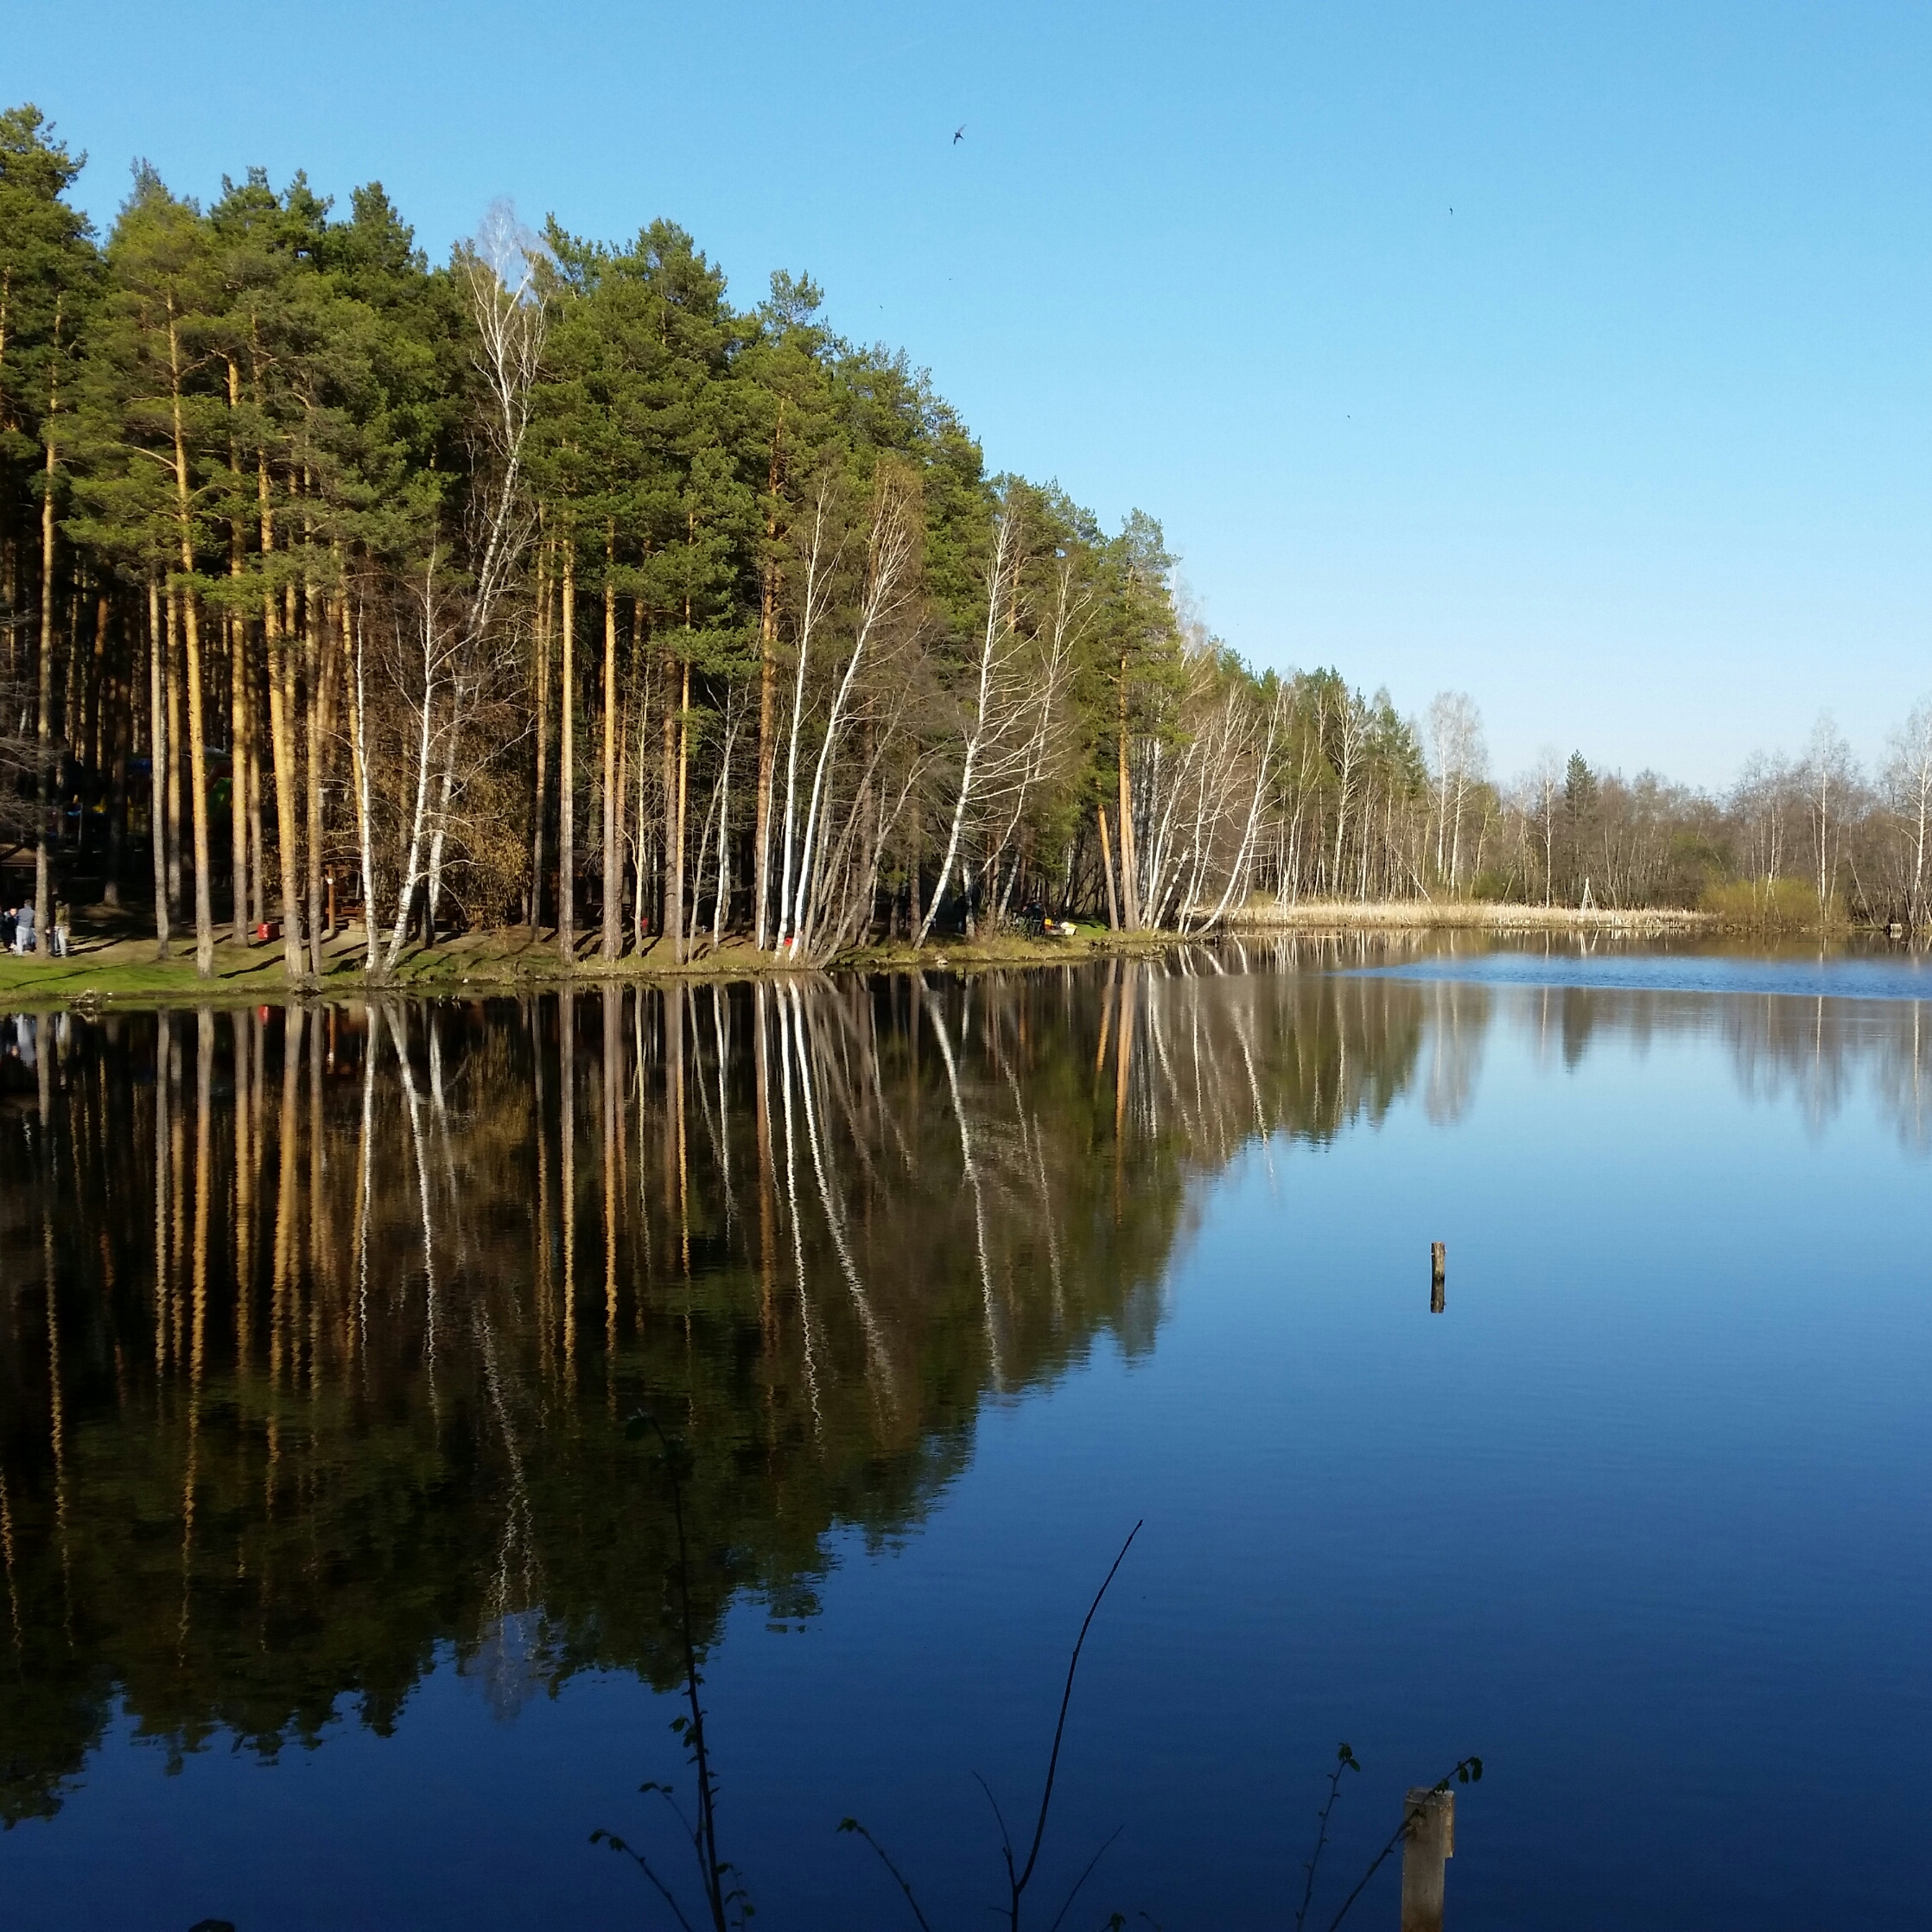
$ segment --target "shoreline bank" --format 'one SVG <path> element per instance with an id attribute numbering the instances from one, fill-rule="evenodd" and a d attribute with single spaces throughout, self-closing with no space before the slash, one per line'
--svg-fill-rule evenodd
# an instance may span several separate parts
<path id="1" fill-rule="evenodd" d="M 1115 931 L 1089 924 L 1065 938 L 1003 934 L 971 941 L 945 938 L 919 949 L 899 941 L 853 950 L 821 963 L 791 963 L 737 938 L 673 963 L 660 937 L 612 963 L 597 956 L 595 931 L 582 935 L 574 963 L 561 958 L 554 934 L 516 928 L 454 937 L 429 949 L 412 945 L 390 976 L 365 977 L 363 929 L 348 925 L 326 945 L 324 974 L 292 982 L 286 976 L 279 943 L 217 945 L 214 977 L 204 981 L 194 973 L 191 941 L 175 940 L 168 960 L 156 958 L 156 941 L 125 920 L 119 933 L 86 932 L 67 958 L 0 954 L 0 1008 L 229 1006 L 391 995 L 476 997 L 570 985 L 704 984 L 846 972 L 968 972 L 1071 965 L 1116 957 L 1153 957 L 1186 946 L 1234 941 L 1253 945 L 1274 940 L 1458 931 L 1503 937 L 1543 932 L 1639 939 L 1728 937 L 1774 945 L 1797 935 L 1747 931 L 1714 913 L 1678 909 L 1583 909 L 1476 902 L 1325 902 L 1244 909 L 1209 934 Z M 1857 937 L 1849 928 L 1821 936 L 1835 944 Z"/>
<path id="2" fill-rule="evenodd" d="M 740 939 L 709 945 L 683 962 L 672 962 L 660 937 L 612 963 L 597 956 L 595 932 L 582 935 L 573 961 L 562 958 L 554 936 L 516 929 L 452 937 L 429 949 L 412 945 L 392 974 L 370 979 L 363 970 L 365 940 L 361 926 L 353 925 L 325 944 L 325 973 L 295 981 L 287 977 L 278 941 L 243 947 L 226 940 L 216 946 L 214 976 L 204 980 L 194 972 L 192 938 L 174 941 L 168 959 L 158 959 L 153 936 L 83 938 L 67 957 L 0 954 L 0 1005 L 14 1007 L 269 1004 L 380 995 L 482 996 L 521 989 L 645 983 L 711 983 L 849 971 L 973 970 L 1077 964 L 1099 958 L 1154 956 L 1189 942 L 1171 932 L 1114 933 L 1103 927 L 1082 927 L 1073 937 L 1052 938 L 1001 935 L 970 942 L 950 938 L 918 949 L 901 942 L 857 949 L 822 963 L 786 962 Z"/>

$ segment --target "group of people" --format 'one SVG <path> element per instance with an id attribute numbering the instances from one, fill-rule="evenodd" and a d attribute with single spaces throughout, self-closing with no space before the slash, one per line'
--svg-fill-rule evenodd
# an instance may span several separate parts
<path id="1" fill-rule="evenodd" d="M 27 899 L 16 907 L 0 909 L 0 947 L 20 956 L 42 950 L 49 950 L 53 956 L 66 956 L 70 950 L 70 915 L 65 903 L 55 905 L 50 947 L 42 949 L 37 931 L 37 915 L 34 900 Z"/>

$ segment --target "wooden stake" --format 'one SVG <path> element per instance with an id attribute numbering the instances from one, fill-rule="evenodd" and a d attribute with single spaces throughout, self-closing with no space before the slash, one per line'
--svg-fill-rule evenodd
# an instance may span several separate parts
<path id="1" fill-rule="evenodd" d="M 1432 1243 L 1432 1283 L 1430 1307 L 1432 1312 L 1443 1312 L 1446 1306 L 1446 1243 L 1438 1241 Z"/>
<path id="2" fill-rule="evenodd" d="M 1453 1855 L 1454 1793 L 1417 1787 L 1409 1790 L 1405 1802 L 1406 1832 L 1402 1865 L 1401 1932 L 1443 1932 L 1446 1860 Z"/>

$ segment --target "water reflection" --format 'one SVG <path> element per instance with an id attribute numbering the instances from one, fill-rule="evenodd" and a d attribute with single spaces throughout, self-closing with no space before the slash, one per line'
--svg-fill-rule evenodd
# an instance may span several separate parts
<path id="1" fill-rule="evenodd" d="M 664 1502 L 622 1431 L 637 1404 L 650 1403 L 695 1446 L 696 1600 L 710 1630 L 736 1592 L 761 1598 L 775 1621 L 809 1617 L 834 1525 L 900 1535 L 964 1462 L 978 1406 L 1057 1376 L 1104 1331 L 1130 1352 L 1150 1346 L 1191 1182 L 1261 1132 L 1324 1139 L 1387 1109 L 1413 1075 L 1427 1002 L 1413 989 L 1268 975 L 1230 980 L 1203 954 L 1160 965 L 928 985 L 913 980 L 601 993 L 487 1005 L 379 1005 L 19 1020 L 11 1028 L 0 1243 L 9 1259 L 0 1359 L 0 1514 L 14 1668 L 0 1678 L 5 1816 L 52 1811 L 122 1698 L 140 1733 L 185 1753 L 225 1730 L 263 1754 L 315 1739 L 345 1703 L 383 1732 L 444 1643 L 501 1709 L 578 1669 L 620 1666 L 665 1684 L 677 1673 Z"/>
<path id="2" fill-rule="evenodd" d="M 1438 1123 L 1469 1109 L 1499 1021 L 1567 1065 L 1611 1032 L 1637 1046 L 1680 1029 L 1718 1029 L 1747 1091 L 1827 1120 L 1867 1068 L 1877 1103 L 1910 1146 L 1927 1146 L 1926 1055 L 1918 1009 L 1334 976 L 1363 955 L 1342 942 L 1196 949 L 1092 972 L 601 991 L 512 1001 L 16 1019 L 0 1057 L 0 1530 L 12 1667 L 0 1675 L 0 1811 L 9 1821 L 54 1810 L 121 1702 L 137 1732 L 178 1756 L 226 1732 L 263 1755 L 314 1740 L 346 1709 L 384 1732 L 444 1647 L 502 1713 L 579 1670 L 619 1667 L 667 1686 L 679 1671 L 666 1498 L 623 1430 L 641 1403 L 690 1440 L 695 1604 L 711 1637 L 734 1596 L 761 1600 L 774 1623 L 810 1617 L 838 1526 L 886 1541 L 907 1531 L 967 1459 L 978 1410 L 1058 1377 L 1104 1334 L 1130 1354 L 1153 1345 L 1169 1261 L 1203 1179 L 1254 1141 L 1325 1143 L 1414 1095 Z"/>
<path id="3" fill-rule="evenodd" d="M 1795 1108 L 1815 1137 L 1865 1089 L 1869 1091 L 1876 1115 L 1908 1150 L 1932 1150 L 1932 1025 L 1923 1001 L 1853 1001 L 1757 994 L 1673 994 L 1570 987 L 1511 989 L 1497 995 L 1503 1013 L 1530 1032 L 1539 1057 L 1574 1069 L 1598 1039 L 1647 1054 L 1656 1044 L 1692 1035 L 1713 1035 L 1723 1041 L 1739 1092 L 1753 1103 Z"/>

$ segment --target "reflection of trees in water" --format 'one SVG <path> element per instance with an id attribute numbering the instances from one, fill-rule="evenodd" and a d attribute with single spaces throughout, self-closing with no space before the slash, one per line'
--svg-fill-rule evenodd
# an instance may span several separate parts
<path id="1" fill-rule="evenodd" d="M 1905 1147 L 1919 1153 L 1932 1151 L 1932 1017 L 1918 1001 L 1910 1004 L 1909 1024 L 1901 1017 L 1890 1039 L 1874 1050 L 1872 1056 L 1873 1085 L 1883 1115 Z"/>
<path id="2" fill-rule="evenodd" d="M 1878 1116 L 1907 1149 L 1922 1152 L 1932 1147 L 1932 1025 L 1922 1002 L 1751 998 L 1739 1000 L 1724 1014 L 1725 1030 L 1741 1089 L 1754 1099 L 1798 1105 L 1811 1132 L 1819 1133 L 1845 1108 L 1861 1079 L 1868 1080 Z"/>
<path id="3" fill-rule="evenodd" d="M 1287 937 L 1079 970 L 584 993 L 485 1004 L 388 1005 L 10 1022 L 0 1083 L 0 1533 L 13 1668 L 0 1675 L 0 1815 L 50 1809 L 120 1695 L 139 1730 L 181 1751 L 225 1729 L 264 1753 L 315 1737 L 346 1700 L 385 1730 L 443 1645 L 502 1711 L 581 1667 L 626 1666 L 663 1685 L 679 1669 L 666 1497 L 622 1427 L 640 1403 L 691 1442 L 696 1607 L 714 1637 L 727 1603 L 748 1593 L 780 1621 L 810 1615 L 830 1530 L 852 1525 L 876 1543 L 903 1535 L 966 1459 L 979 1407 L 1052 1381 L 1106 1333 L 1129 1352 L 1152 1346 L 1166 1271 L 1196 1185 L 1254 1141 L 1326 1143 L 1418 1084 L 1431 1119 L 1453 1120 L 1470 1103 L 1492 1012 L 1573 1063 L 1604 1026 L 1636 1044 L 1694 1028 L 1725 1038 L 1745 1092 L 1829 1120 L 1868 1066 L 1879 1106 L 1910 1146 L 1932 1145 L 1932 1048 L 1918 1007 L 1560 989 L 1511 991 L 1325 973 L 1389 958 L 1388 944 Z"/>
<path id="4" fill-rule="evenodd" d="M 1492 1007 L 1490 988 L 1447 979 L 1409 982 L 1316 976 L 1393 964 L 1410 956 L 1452 955 L 1469 936 L 1452 933 L 1439 944 L 1418 933 L 1291 936 L 1264 945 L 1233 940 L 1221 949 L 1221 961 L 1256 976 L 1257 998 L 1292 1003 L 1281 1015 L 1277 1030 L 1306 1045 L 1326 1042 L 1306 1059 L 1316 1082 L 1280 1122 L 1293 1133 L 1327 1139 L 1361 1114 L 1377 1122 L 1414 1072 L 1417 1053 L 1422 1055 L 1422 1093 L 1427 1116 L 1434 1124 L 1450 1124 L 1462 1116 L 1473 1099 Z M 1331 1068 L 1335 1087 L 1325 1109 L 1318 1087 L 1324 1072 Z"/>
<path id="5" fill-rule="evenodd" d="M 1866 1001 L 1764 995 L 1683 993 L 1555 987 L 1509 992 L 1502 1011 L 1528 1031 L 1541 1056 L 1560 1051 L 1567 1066 L 1578 1065 L 1595 1035 L 1605 1032 L 1643 1055 L 1656 1039 L 1691 1034 L 1719 1038 L 1728 1050 L 1740 1092 L 1756 1103 L 1797 1108 L 1812 1134 L 1822 1133 L 1867 1080 L 1878 1116 L 1910 1150 L 1932 1151 L 1932 1018 L 1922 1002 Z"/>
<path id="6" fill-rule="evenodd" d="M 1434 1125 L 1452 1124 L 1465 1114 L 1473 1099 L 1491 1014 L 1491 1001 L 1487 988 L 1435 981 L 1424 988 L 1428 1058 L 1424 1092 L 1427 1116 Z"/>
<path id="7" fill-rule="evenodd" d="M 384 1732 L 443 1645 L 501 1711 L 578 1668 L 626 1666 L 663 1685 L 678 1673 L 667 1497 L 622 1427 L 640 1403 L 692 1444 L 693 1603 L 714 1636 L 728 1601 L 748 1592 L 782 1620 L 810 1614 L 828 1531 L 845 1523 L 880 1541 L 904 1533 L 966 1459 L 978 1407 L 1053 1379 L 1108 1332 L 1129 1351 L 1150 1347 L 1190 1185 L 1261 1133 L 1323 1140 L 1387 1109 L 1414 1068 L 1427 1001 L 1401 985 L 1236 971 L 1204 949 L 1167 961 L 926 983 L 911 978 L 596 992 L 486 1005 L 402 1003 L 27 1022 L 27 1052 L 4 1068 L 0 1236 L 10 1261 L 0 1329 L 0 1524 L 14 1668 L 0 1678 L 0 1806 L 9 1819 L 53 1808 L 120 1697 L 139 1731 L 186 1751 L 225 1729 L 264 1753 L 316 1738 L 345 1700 Z"/>

